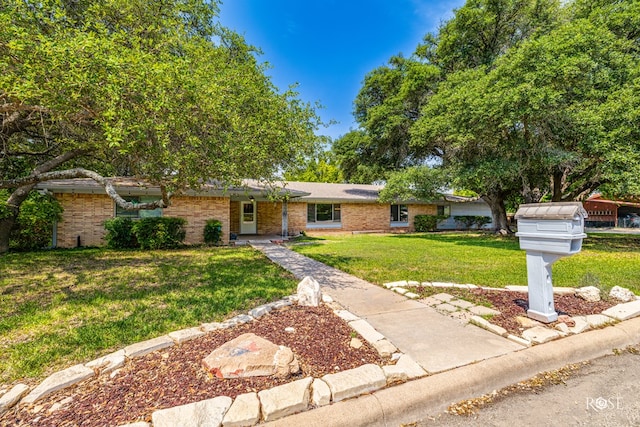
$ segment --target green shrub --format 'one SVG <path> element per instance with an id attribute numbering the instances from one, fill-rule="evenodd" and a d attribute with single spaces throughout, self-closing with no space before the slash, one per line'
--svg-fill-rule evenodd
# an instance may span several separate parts
<path id="1" fill-rule="evenodd" d="M 132 231 L 133 225 L 133 221 L 129 218 L 113 218 L 105 221 L 104 225 L 107 232 L 105 239 L 109 248 L 119 249 L 132 248 L 138 248 L 138 243 Z"/>
<path id="2" fill-rule="evenodd" d="M 132 229 L 134 235 L 141 249 L 169 249 L 176 248 L 182 245 L 186 235 L 185 226 L 186 222 L 183 218 L 160 217 L 151 217 L 147 218 L 143 218 L 134 222 Z"/>
<path id="3" fill-rule="evenodd" d="M 53 227 L 56 221 L 61 221 L 63 209 L 60 204 L 53 196 L 36 192 L 32 192 L 25 201 L 21 204 L 20 209 L 16 223 L 10 235 L 10 246 L 12 249 L 25 250 L 30 250 L 39 249 L 51 246 L 53 233 Z M 6 201 L 9 194 L 5 191 L 0 196 L 0 216 L 8 215 L 9 211 L 6 206 Z"/>
<path id="4" fill-rule="evenodd" d="M 417 232 L 435 231 L 439 222 L 447 218 L 447 215 L 416 215 L 414 219 L 414 225 Z"/>
<path id="5" fill-rule="evenodd" d="M 204 243 L 211 245 L 215 245 L 219 244 L 222 238 L 222 224 L 219 220 L 211 219 L 206 222 L 204 229 Z"/>

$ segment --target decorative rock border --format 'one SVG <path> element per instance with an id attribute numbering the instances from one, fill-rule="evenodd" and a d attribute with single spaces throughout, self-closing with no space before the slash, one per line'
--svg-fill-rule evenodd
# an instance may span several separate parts
<path id="1" fill-rule="evenodd" d="M 292 414 L 375 391 L 384 387 L 428 375 L 410 356 L 398 352 L 396 347 L 366 321 L 344 309 L 327 295 L 323 295 L 323 302 L 333 308 L 334 313 L 345 321 L 384 357 L 391 357 L 397 364 L 381 367 L 374 364 L 368 364 L 352 369 L 326 375 L 321 378 L 308 377 L 256 393 L 241 394 L 234 399 L 223 396 L 156 411 L 151 414 L 152 424 L 145 422 L 133 422 L 119 427 L 159 427 L 179 425 L 188 427 L 198 425 L 198 420 L 205 416 L 209 425 L 230 427 L 239 426 L 252 426 L 262 421 L 270 421 Z M 297 301 L 297 296 L 293 295 L 284 299 L 257 307 L 245 314 L 241 314 L 223 322 L 205 323 L 197 327 L 183 329 L 152 339 L 127 346 L 122 349 L 84 364 L 79 364 L 53 374 L 31 390 L 24 384 L 18 384 L 0 397 L 0 415 L 15 405 L 30 405 L 52 393 L 70 387 L 96 375 L 115 374 L 124 364 L 127 359 L 133 359 L 199 337 L 216 330 L 229 328 L 250 322 L 268 313 L 291 305 Z"/>
<path id="2" fill-rule="evenodd" d="M 640 296 L 633 301 L 617 304 L 597 315 L 578 316 L 572 317 L 576 324 L 572 328 L 562 323 L 556 325 L 555 329 L 550 328 L 539 322 L 531 320 L 531 325 L 524 330 L 521 337 L 509 333 L 503 328 L 482 317 L 500 314 L 495 310 L 474 304 L 443 292 L 419 300 L 423 303 L 434 308 L 440 313 L 477 326 L 527 347 L 546 342 L 569 335 L 577 334 L 592 329 L 612 324 L 635 317 L 640 316 Z M 470 290 L 475 289 L 481 289 L 493 291 L 505 291 L 528 292 L 528 286 L 508 286 L 500 288 L 483 287 L 471 284 L 461 284 L 437 282 L 397 281 L 383 284 L 383 286 L 407 297 L 418 300 L 419 296 L 409 291 L 406 287 L 425 286 L 445 289 L 449 288 Z M 576 288 L 560 288 L 553 288 L 554 294 L 576 294 Z"/>

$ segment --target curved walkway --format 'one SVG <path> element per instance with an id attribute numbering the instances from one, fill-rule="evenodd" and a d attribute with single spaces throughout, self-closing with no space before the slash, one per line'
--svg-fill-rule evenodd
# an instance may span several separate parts
<path id="1" fill-rule="evenodd" d="M 472 325 L 462 323 L 439 313 L 431 307 L 398 294 L 299 254 L 283 246 L 264 242 L 253 242 L 252 246 L 261 251 L 270 259 L 295 275 L 299 280 L 308 275 L 317 280 L 322 287 L 322 291 L 330 296 L 347 310 L 359 317 L 364 319 L 383 335 L 403 353 L 408 355 L 429 373 L 437 373 L 502 355 L 525 348 L 524 346 Z"/>

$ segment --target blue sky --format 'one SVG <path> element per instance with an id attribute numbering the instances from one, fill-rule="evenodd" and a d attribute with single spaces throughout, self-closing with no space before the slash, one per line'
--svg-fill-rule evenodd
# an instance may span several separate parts
<path id="1" fill-rule="evenodd" d="M 224 0 L 221 7 L 220 20 L 222 24 L 243 35 L 249 43 L 261 49 L 263 53 L 259 59 L 270 64 L 272 68 L 268 72 L 276 86 L 282 90 L 293 84 L 298 84 L 297 90 L 303 100 L 311 103 L 320 102 L 325 108 L 318 111 L 324 121 L 334 120 L 340 122 L 318 132 L 336 139 L 356 126 L 352 118 L 353 102 L 367 73 L 380 66 L 385 65 L 390 57 L 399 53 L 409 57 L 427 32 L 435 32 L 441 22 L 450 18 L 454 9 L 463 5 L 463 0 L 255 0 Z"/>

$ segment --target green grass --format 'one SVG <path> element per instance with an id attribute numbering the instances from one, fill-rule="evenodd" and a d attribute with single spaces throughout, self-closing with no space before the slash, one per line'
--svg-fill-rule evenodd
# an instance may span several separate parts
<path id="1" fill-rule="evenodd" d="M 520 250 L 517 237 L 511 236 L 504 237 L 486 234 L 470 233 L 401 234 L 399 235 L 353 235 L 325 236 L 322 242 L 292 247 L 298 252 L 377 284 L 400 280 L 449 282 L 497 287 L 509 285 L 527 285 L 525 252 Z M 607 290 L 615 285 L 629 288 L 640 295 L 640 236 L 606 234 L 591 234 L 584 242 L 582 253 L 558 260 L 553 267 L 553 286 L 571 286 L 598 285 Z"/>
<path id="2" fill-rule="evenodd" d="M 151 338 L 182 328 L 196 326 L 203 322 L 219 321 L 237 311 L 249 309 L 256 305 L 277 299 L 294 291 L 296 282 L 291 275 L 268 261 L 258 252 L 249 248 L 200 248 L 171 251 L 116 251 L 101 249 L 74 250 L 7 254 L 0 257 L 0 384 L 26 378 L 40 379 L 58 369 L 89 360 L 132 343 Z"/>

